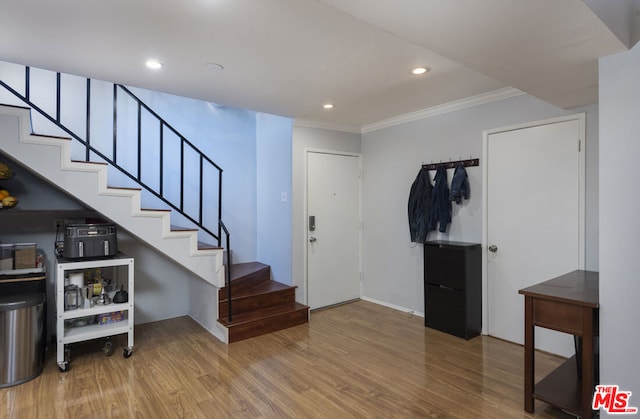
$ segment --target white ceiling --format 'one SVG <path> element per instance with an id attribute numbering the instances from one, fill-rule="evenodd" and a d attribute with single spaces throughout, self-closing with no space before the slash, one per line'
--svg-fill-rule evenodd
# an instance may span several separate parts
<path id="1" fill-rule="evenodd" d="M 598 7 L 607 0 L 158 0 L 0 0 L 0 60 L 90 77 L 313 122 L 322 125 L 356 129 L 379 121 L 510 86 L 564 108 L 597 102 L 597 58 L 629 48 L 631 21 L 636 15 L 635 0 L 619 0 L 616 6 Z M 143 66 L 147 58 L 157 58 L 165 64 L 162 70 L 153 72 Z M 409 73 L 414 66 L 428 66 L 431 70 L 427 75 L 414 76 Z M 220 63 L 225 70 L 214 72 L 206 63 Z M 321 106 L 330 101 L 336 107 L 328 112 Z"/>

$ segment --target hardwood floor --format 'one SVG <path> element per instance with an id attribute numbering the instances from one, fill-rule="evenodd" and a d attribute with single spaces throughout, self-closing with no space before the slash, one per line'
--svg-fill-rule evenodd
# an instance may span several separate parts
<path id="1" fill-rule="evenodd" d="M 126 343 L 123 335 L 113 340 L 118 350 L 110 357 L 104 357 L 97 341 L 73 347 L 71 369 L 66 373 L 59 373 L 53 347 L 48 355 L 43 374 L 30 382 L 0 390 L 0 418 L 235 418 L 256 417 L 299 418 L 481 418 L 568 418 L 572 417 L 537 401 L 535 416 L 523 411 L 523 349 L 519 346 L 484 336 L 467 341 L 423 327 L 423 319 L 363 301 L 312 312 L 310 323 L 227 345 L 218 342 L 190 318 L 184 317 L 137 326 L 133 356 L 124 360 L 119 350 Z M 537 375 L 546 374 L 562 362 L 561 358 L 545 354 L 537 354 Z"/>

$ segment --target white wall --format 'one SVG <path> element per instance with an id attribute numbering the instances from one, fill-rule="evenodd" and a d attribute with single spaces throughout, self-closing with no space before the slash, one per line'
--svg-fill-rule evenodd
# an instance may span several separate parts
<path id="1" fill-rule="evenodd" d="M 257 166 L 256 171 L 257 179 L 256 183 L 257 197 L 257 261 L 271 265 L 273 279 L 279 282 L 292 285 L 291 271 L 291 247 L 292 227 L 291 216 L 292 212 L 291 199 L 292 159 L 292 122 L 290 118 L 280 117 L 262 113 L 257 113 L 256 118 L 256 146 Z"/>
<path id="2" fill-rule="evenodd" d="M 360 133 L 354 133 L 302 126 L 293 125 L 293 156 L 292 181 L 292 285 L 297 285 L 296 300 L 300 302 L 305 301 L 306 291 L 304 265 L 307 246 L 306 235 L 306 222 L 304 213 L 305 203 L 305 189 L 306 171 L 305 159 L 306 149 L 315 149 L 359 153 L 361 149 L 361 137 Z"/>
<path id="3" fill-rule="evenodd" d="M 640 46 L 629 51 L 601 59 L 599 71 L 600 122 L 600 355 L 602 384 L 618 384 L 623 391 L 632 391 L 631 406 L 640 407 L 640 364 L 637 356 L 640 345 L 640 329 L 636 323 L 640 315 L 640 260 L 638 256 L 640 229 L 640 198 L 638 191 L 637 161 L 640 156 Z"/>
<path id="4" fill-rule="evenodd" d="M 598 154 L 597 129 L 598 112 L 595 106 L 566 111 L 527 95 L 516 97 L 403 124 L 364 134 L 362 141 L 363 169 L 363 296 L 371 299 L 419 313 L 424 313 L 423 280 L 423 247 L 410 242 L 407 213 L 407 203 L 410 186 L 423 163 L 481 157 L 483 130 L 579 112 L 587 112 L 587 235 L 586 261 L 588 269 L 598 270 L 598 211 L 597 158 Z M 482 236 L 482 159 L 479 166 L 467 169 L 472 197 L 461 206 L 453 204 L 453 220 L 447 234 L 430 233 L 429 238 L 481 243 Z M 542 161 L 539 170 L 545 170 Z M 451 182 L 452 169 L 448 174 Z"/>
<path id="5" fill-rule="evenodd" d="M 257 233 L 256 168 L 256 116 L 255 112 L 147 90 L 133 88 L 133 92 L 144 102 L 210 158 L 223 168 L 223 203 L 222 218 L 233 236 L 232 250 L 235 262 L 255 261 L 257 257 L 256 237 Z"/>

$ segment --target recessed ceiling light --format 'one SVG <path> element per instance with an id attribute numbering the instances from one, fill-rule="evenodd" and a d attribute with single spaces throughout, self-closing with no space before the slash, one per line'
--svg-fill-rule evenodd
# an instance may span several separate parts
<path id="1" fill-rule="evenodd" d="M 327 103 L 323 105 L 323 108 L 326 109 L 333 109 L 334 107 L 334 105 L 330 103 Z"/>
<path id="2" fill-rule="evenodd" d="M 160 62 L 160 61 L 153 59 L 151 59 L 146 61 L 146 66 L 151 69 L 159 69 L 163 67 L 163 63 Z"/>
<path id="3" fill-rule="evenodd" d="M 428 68 L 424 67 L 416 67 L 418 68 L 414 68 L 411 72 L 415 75 L 421 75 L 426 73 L 430 70 Z"/>

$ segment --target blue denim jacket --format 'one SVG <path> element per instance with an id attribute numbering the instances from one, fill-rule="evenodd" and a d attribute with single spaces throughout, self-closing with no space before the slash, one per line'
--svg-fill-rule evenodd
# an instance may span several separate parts
<path id="1" fill-rule="evenodd" d="M 433 188 L 429 177 L 429 172 L 426 168 L 422 168 L 411 186 L 408 202 L 408 217 L 411 241 L 420 243 L 426 241 L 428 231 L 427 226 L 429 217 L 432 189 Z"/>
<path id="2" fill-rule="evenodd" d="M 451 186 L 451 190 L 449 196 L 449 201 L 454 201 L 458 204 L 461 204 L 462 198 L 469 199 L 470 191 L 467 174 L 463 164 L 459 163 L 456 168 L 452 179 Z"/>
<path id="3" fill-rule="evenodd" d="M 437 167 L 436 175 L 434 179 L 435 183 L 431 197 L 430 213 L 429 217 L 428 228 L 429 231 L 437 229 L 435 225 L 439 223 L 439 230 L 441 233 L 445 233 L 447 229 L 447 225 L 451 222 L 451 211 L 452 213 L 451 201 L 449 201 L 449 192 L 446 168 L 442 164 Z"/>

